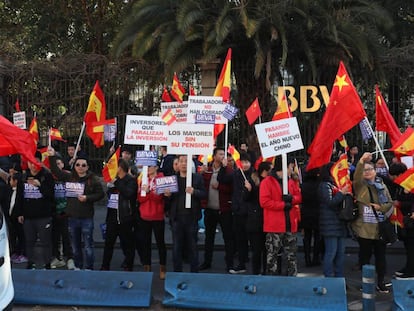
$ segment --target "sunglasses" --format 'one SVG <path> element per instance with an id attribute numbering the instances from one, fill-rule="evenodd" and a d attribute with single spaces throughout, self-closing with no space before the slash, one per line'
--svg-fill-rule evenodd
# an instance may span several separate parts
<path id="1" fill-rule="evenodd" d="M 80 164 L 78 163 L 74 166 L 79 167 L 87 167 L 87 164 Z"/>

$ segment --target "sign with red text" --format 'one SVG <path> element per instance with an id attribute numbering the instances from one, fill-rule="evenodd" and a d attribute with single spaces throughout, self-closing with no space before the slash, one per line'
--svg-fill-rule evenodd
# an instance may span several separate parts
<path id="1" fill-rule="evenodd" d="M 124 144 L 137 145 L 166 145 L 167 141 L 167 130 L 168 126 L 164 122 L 159 116 L 127 115 L 126 119 L 125 128 Z"/>
<path id="2" fill-rule="evenodd" d="M 26 115 L 24 111 L 20 111 L 22 112 L 17 112 L 13 113 L 13 124 L 21 129 L 26 129 Z"/>
<path id="3" fill-rule="evenodd" d="M 263 123 L 255 125 L 257 135 L 263 158 L 269 158 L 277 155 L 284 154 L 298 150 L 304 149 L 296 117 L 293 117 L 280 120 Z"/>
<path id="4" fill-rule="evenodd" d="M 214 148 L 214 139 L 213 135 L 214 131 L 214 124 L 190 124 L 186 123 L 178 124 L 174 123 L 168 127 L 167 132 L 167 139 L 168 137 L 167 148 L 168 152 L 172 154 L 210 154 Z"/>
<path id="5" fill-rule="evenodd" d="M 189 96 L 188 100 L 187 119 L 187 123 L 196 123 L 197 115 L 214 115 L 215 124 L 226 124 L 227 120 L 223 115 L 223 111 L 224 111 L 227 105 L 222 102 L 222 97 L 212 96 Z"/>
<path id="6" fill-rule="evenodd" d="M 187 122 L 187 113 L 188 103 L 189 102 L 185 101 L 181 103 L 177 102 L 161 102 L 161 115 L 170 108 L 173 114 L 174 114 L 176 118 L 176 122 L 180 123 L 181 122 Z"/>

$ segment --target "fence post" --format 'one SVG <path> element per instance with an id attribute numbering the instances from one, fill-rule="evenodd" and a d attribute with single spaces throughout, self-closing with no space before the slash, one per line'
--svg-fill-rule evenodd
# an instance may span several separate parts
<path id="1" fill-rule="evenodd" d="M 362 293 L 363 307 L 363 311 L 374 311 L 375 309 L 375 267 L 372 265 L 364 265 L 362 268 Z"/>

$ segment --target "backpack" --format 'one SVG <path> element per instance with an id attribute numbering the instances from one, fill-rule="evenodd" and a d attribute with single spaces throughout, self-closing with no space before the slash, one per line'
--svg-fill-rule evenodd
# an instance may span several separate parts
<path id="1" fill-rule="evenodd" d="M 342 202 L 338 211 L 338 218 L 343 221 L 347 222 L 351 222 L 358 218 L 358 207 L 355 201 L 353 196 L 350 194 L 346 194 L 343 201 Z"/>

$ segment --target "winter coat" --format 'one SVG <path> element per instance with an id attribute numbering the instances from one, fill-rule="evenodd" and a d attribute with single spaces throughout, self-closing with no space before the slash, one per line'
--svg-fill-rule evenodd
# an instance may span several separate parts
<path id="1" fill-rule="evenodd" d="M 138 200 L 140 204 L 139 208 L 140 212 L 141 218 L 147 221 L 159 221 L 164 220 L 164 214 L 165 216 L 164 207 L 164 194 L 156 194 L 156 189 L 152 188 L 145 196 L 141 196 L 141 187 L 139 187 L 138 192 Z M 158 173 L 155 178 L 163 177 L 164 175 L 162 173 Z M 149 180 L 149 184 L 155 181 Z"/>

